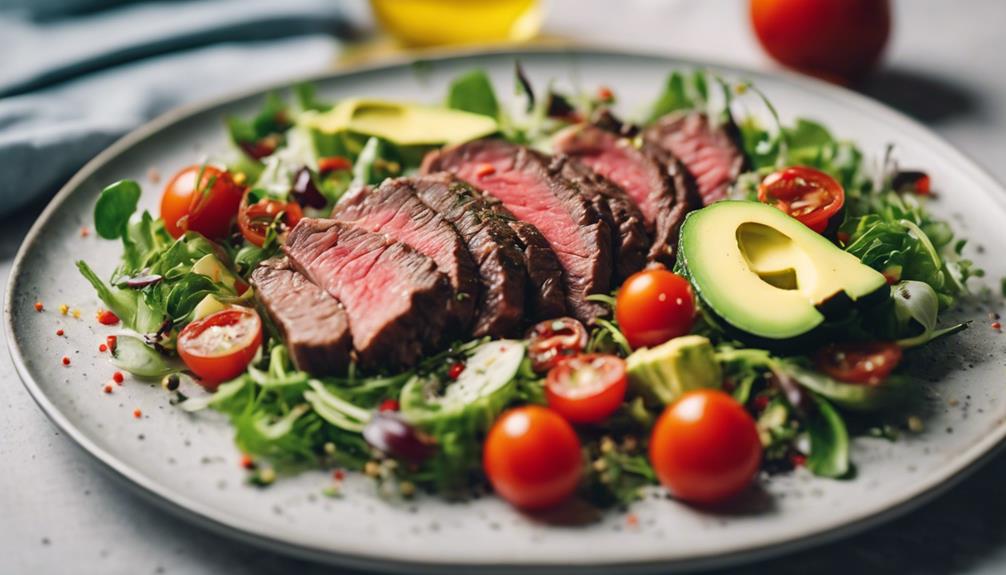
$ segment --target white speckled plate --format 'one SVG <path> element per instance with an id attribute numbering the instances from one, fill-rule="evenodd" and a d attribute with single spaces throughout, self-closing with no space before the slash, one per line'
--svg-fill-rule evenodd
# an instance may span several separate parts
<path id="1" fill-rule="evenodd" d="M 92 319 L 99 302 L 72 263 L 84 257 L 104 276 L 118 261 L 120 244 L 80 235 L 102 186 L 125 177 L 146 183 L 143 207 L 155 209 L 161 188 L 147 179 L 152 168 L 166 175 L 226 146 L 223 119 L 228 114 L 251 114 L 262 101 L 260 92 L 168 114 L 119 141 L 76 175 L 44 211 L 20 249 L 7 292 L 5 315 L 12 356 L 29 392 L 52 419 L 88 452 L 154 499 L 206 526 L 271 547 L 338 563 L 410 571 L 501 571 L 514 567 L 554 570 L 572 567 L 639 571 L 719 565 L 748 559 L 847 534 L 919 504 L 988 456 L 1006 435 L 1005 337 L 990 330 L 987 315 L 1000 301 L 968 304 L 956 314 L 977 320 L 967 332 L 910 357 L 915 369 L 929 380 L 920 392 L 929 398 L 925 432 L 893 442 L 860 438 L 853 447 L 858 476 L 850 481 L 817 480 L 804 471 L 772 478 L 737 511 L 718 514 L 697 510 L 656 495 L 632 506 L 639 521 L 630 527 L 623 513 L 610 512 L 590 523 L 574 527 L 552 525 L 524 517 L 493 497 L 459 505 L 428 498 L 409 503 L 382 501 L 363 478 L 351 478 L 341 500 L 320 495 L 331 479 L 325 472 L 307 472 L 263 490 L 246 485 L 227 423 L 212 414 L 189 415 L 168 405 L 168 396 L 157 386 L 130 380 L 107 395 L 102 390 L 114 372 L 98 349 L 106 330 Z M 996 282 L 1006 274 L 1006 196 L 1002 187 L 962 155 L 915 122 L 879 104 L 838 88 L 788 75 L 770 75 L 712 67 L 728 76 L 754 79 L 787 119 L 799 115 L 820 119 L 877 155 L 892 141 L 904 165 L 926 168 L 944 199 L 932 205 L 973 241 L 969 252 Z M 510 89 L 514 57 L 518 56 L 538 86 L 553 78 L 564 85 L 613 86 L 626 110 L 635 110 L 657 94 L 670 68 L 697 64 L 660 57 L 596 51 L 537 51 L 452 56 L 415 66 L 405 63 L 317 78 L 320 95 L 330 99 L 361 95 L 434 102 L 441 98 L 450 77 L 478 65 L 489 70 L 500 88 Z M 82 311 L 81 320 L 61 316 L 57 309 L 62 302 Z M 32 309 L 35 300 L 46 303 L 43 314 Z M 63 354 L 72 358 L 69 367 L 60 363 Z"/>

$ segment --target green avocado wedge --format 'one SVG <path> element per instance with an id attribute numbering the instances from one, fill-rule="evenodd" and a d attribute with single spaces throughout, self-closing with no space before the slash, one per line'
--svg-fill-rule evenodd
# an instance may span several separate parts
<path id="1" fill-rule="evenodd" d="M 883 275 L 864 264 L 800 222 L 772 206 L 752 201 L 721 201 L 689 214 L 681 228 L 676 269 L 689 279 L 701 303 L 731 335 L 741 340 L 775 347 L 796 343 L 819 328 L 829 319 L 846 315 L 852 306 L 863 306 L 888 299 L 889 287 Z"/>
<path id="2" fill-rule="evenodd" d="M 438 146 L 465 142 L 490 135 L 498 131 L 499 127 L 495 119 L 484 115 L 457 110 L 370 99 L 353 98 L 345 100 L 326 112 L 312 115 L 305 119 L 306 125 L 326 135 L 347 132 L 380 138 L 399 146 Z"/>

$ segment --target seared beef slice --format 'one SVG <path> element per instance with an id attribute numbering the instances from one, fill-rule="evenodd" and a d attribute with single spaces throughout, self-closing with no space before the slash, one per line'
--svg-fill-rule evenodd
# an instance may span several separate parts
<path id="1" fill-rule="evenodd" d="M 448 332 L 455 337 L 468 338 L 478 295 L 478 277 L 475 263 L 454 226 L 442 216 L 422 202 L 407 179 L 389 180 L 375 188 L 365 188 L 352 196 L 344 197 L 332 212 L 332 218 L 349 223 L 370 232 L 384 234 L 411 247 L 434 261 L 441 272 L 448 277 L 454 292 L 449 308 Z"/>
<path id="2" fill-rule="evenodd" d="M 678 231 L 687 212 L 701 205 L 693 182 L 681 166 L 670 154 L 655 146 L 645 143 L 639 148 L 630 139 L 594 125 L 586 124 L 569 128 L 556 137 L 555 146 L 558 151 L 574 157 L 621 188 L 638 206 L 652 241 L 647 259 L 673 266 Z"/>
<path id="3" fill-rule="evenodd" d="M 525 297 L 528 281 L 520 243 L 506 221 L 482 195 L 465 183 L 446 173 L 411 178 L 416 194 L 423 203 L 452 223 L 465 242 L 467 249 L 477 264 L 480 288 L 473 336 L 512 337 L 520 333 L 525 312 Z"/>
<path id="4" fill-rule="evenodd" d="M 603 313 L 603 308 L 585 299 L 587 295 L 608 292 L 610 285 L 612 264 L 611 249 L 611 232 L 587 199 L 580 194 L 575 186 L 550 169 L 548 158 L 521 146 L 497 139 L 488 139 L 463 144 L 437 153 L 427 158 L 423 168 L 429 171 L 448 170 L 494 197 L 519 220 L 537 228 L 548 242 L 562 266 L 569 309 L 581 320 L 589 320 Z"/>
<path id="5" fill-rule="evenodd" d="M 618 187 L 610 181 L 573 158 L 561 154 L 553 158 L 553 169 L 578 186 L 581 194 L 588 198 L 612 231 L 612 244 L 615 257 L 615 284 L 620 283 L 629 276 L 643 268 L 650 244 L 642 214 L 633 201 Z"/>
<path id="6" fill-rule="evenodd" d="M 406 245 L 339 221 L 304 218 L 291 231 L 283 248 L 295 268 L 342 303 L 348 315 L 353 344 L 362 365 L 372 367 L 395 367 L 413 365 L 424 351 L 436 349 L 441 342 L 452 294 L 447 278 L 437 270 L 434 262 Z"/>
<path id="7" fill-rule="evenodd" d="M 344 373 L 349 366 L 352 344 L 347 313 L 334 298 L 299 273 L 290 268 L 286 258 L 277 258 L 262 263 L 251 275 L 251 281 L 255 288 L 255 295 L 283 336 L 295 365 L 299 369 L 315 375 L 336 375 Z"/>
<path id="8" fill-rule="evenodd" d="M 645 140 L 668 151 L 681 161 L 696 181 L 700 194 L 705 205 L 725 198 L 730 187 L 745 167 L 745 157 L 738 143 L 739 137 L 736 125 L 731 122 L 721 126 L 713 125 L 706 115 L 696 112 L 677 112 L 664 117 L 642 132 Z"/>

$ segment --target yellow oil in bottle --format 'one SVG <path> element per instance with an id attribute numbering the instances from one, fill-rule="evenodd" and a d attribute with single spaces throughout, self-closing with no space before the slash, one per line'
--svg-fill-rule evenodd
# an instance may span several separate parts
<path id="1" fill-rule="evenodd" d="M 457 44 L 494 43 L 509 41 L 524 41 L 536 35 L 541 24 L 542 12 L 539 0 L 371 0 L 375 15 L 383 27 L 400 42 L 408 46 L 420 47 Z"/>

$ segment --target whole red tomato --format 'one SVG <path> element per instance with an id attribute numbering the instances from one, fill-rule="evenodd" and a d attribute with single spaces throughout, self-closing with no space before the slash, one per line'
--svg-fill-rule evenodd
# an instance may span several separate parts
<path id="1" fill-rule="evenodd" d="M 178 238 L 187 231 L 197 232 L 209 238 L 218 240 L 227 237 L 232 223 L 237 214 L 245 189 L 236 183 L 229 172 L 207 165 L 194 165 L 182 169 L 170 180 L 165 188 L 161 201 L 161 214 L 167 230 L 173 237 Z"/>
<path id="2" fill-rule="evenodd" d="M 877 63 L 888 40 L 891 24 L 889 0 L 751 0 L 750 6 L 752 23 L 756 34 L 764 49 L 780 63 L 806 73 L 840 83 L 847 83 L 861 77 Z"/>
<path id="3" fill-rule="evenodd" d="M 567 499 L 576 490 L 582 470 L 582 462 L 579 439 L 570 424 L 554 411 L 540 406 L 528 405 L 508 410 L 494 423 L 485 441 L 483 459 L 484 470 L 497 494 L 516 506 L 525 509 L 540 509 L 553 506 Z"/>
<path id="4" fill-rule="evenodd" d="M 739 403 L 721 390 L 701 389 L 686 393 L 665 409 L 653 428 L 650 444 L 650 461 L 661 483 L 676 497 L 684 501 L 701 504 L 716 504 L 729 499 L 748 487 L 758 471 L 762 456 L 762 448 L 755 422 Z"/>
<path id="5" fill-rule="evenodd" d="M 619 327 L 633 348 L 652 347 L 688 333 L 692 326 L 695 314 L 695 304 L 689 282 L 681 276 L 664 269 L 649 269 L 637 273 L 629 277 L 619 290 L 616 299 L 615 314 Z"/>

